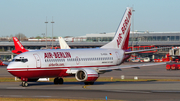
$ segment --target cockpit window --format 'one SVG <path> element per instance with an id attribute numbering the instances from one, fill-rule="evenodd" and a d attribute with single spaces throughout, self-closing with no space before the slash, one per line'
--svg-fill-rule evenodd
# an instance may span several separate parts
<path id="1" fill-rule="evenodd" d="M 18 62 L 23 62 L 24 63 L 28 61 L 28 59 L 23 59 L 25 58 L 21 59 L 14 59 L 11 61 Z"/>
<path id="2" fill-rule="evenodd" d="M 22 62 L 27 62 L 29 60 L 26 59 L 22 59 Z"/>

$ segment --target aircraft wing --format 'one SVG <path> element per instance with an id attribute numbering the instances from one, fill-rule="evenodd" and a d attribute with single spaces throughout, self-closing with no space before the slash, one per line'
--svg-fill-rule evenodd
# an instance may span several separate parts
<path id="1" fill-rule="evenodd" d="M 166 62 L 162 62 L 160 63 L 145 63 L 141 64 L 129 65 L 123 65 L 108 67 L 102 68 L 98 68 L 97 71 L 102 72 L 110 71 L 115 70 L 120 70 L 126 68 L 133 68 L 140 69 L 140 67 L 148 66 L 159 65 L 166 64 Z"/>
<path id="2" fill-rule="evenodd" d="M 117 70 L 121 71 L 121 69 L 127 68 L 131 68 L 140 69 L 140 67 L 148 66 L 159 65 L 166 64 L 166 62 L 163 62 L 159 63 L 148 63 L 144 64 L 146 63 L 141 64 L 129 65 L 122 65 L 116 66 L 104 67 L 98 68 L 100 67 L 94 67 L 90 69 L 93 69 L 97 72 L 101 74 L 101 73 L 110 72 L 113 70 Z M 66 73 L 71 74 L 76 74 L 78 70 L 82 69 L 84 68 L 69 68 L 66 72 Z"/>
<path id="3" fill-rule="evenodd" d="M 130 51 L 125 52 L 125 54 L 129 54 L 136 53 L 149 51 L 153 50 L 157 50 L 167 48 L 171 48 L 169 47 L 165 47 L 161 48 L 155 48 L 142 50 Z"/>

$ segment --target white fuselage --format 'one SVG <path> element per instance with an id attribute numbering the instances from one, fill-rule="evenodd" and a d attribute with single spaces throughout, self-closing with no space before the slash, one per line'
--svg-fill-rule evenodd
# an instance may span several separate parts
<path id="1" fill-rule="evenodd" d="M 15 76 L 20 77 L 34 78 L 45 77 L 56 77 L 61 76 L 61 77 L 70 75 L 66 74 L 67 69 L 72 68 L 97 68 L 113 66 L 118 65 L 121 63 L 122 63 L 124 56 L 124 52 L 123 50 L 115 49 L 104 49 L 98 48 L 100 49 L 63 49 L 43 50 L 39 50 L 30 52 L 26 52 L 19 55 L 14 58 L 14 61 L 13 61 L 8 65 L 7 70 L 12 74 Z M 25 60 L 22 59 L 27 59 L 27 61 L 25 62 L 21 62 Z"/>

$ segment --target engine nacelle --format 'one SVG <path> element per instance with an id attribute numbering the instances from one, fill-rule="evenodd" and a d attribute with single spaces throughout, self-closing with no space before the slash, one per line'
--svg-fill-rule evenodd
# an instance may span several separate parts
<path id="1" fill-rule="evenodd" d="M 83 69 L 78 70 L 75 75 L 75 78 L 79 81 L 89 82 L 93 82 L 96 81 L 99 76 L 97 72 L 95 70 L 87 68 L 83 68 Z"/>

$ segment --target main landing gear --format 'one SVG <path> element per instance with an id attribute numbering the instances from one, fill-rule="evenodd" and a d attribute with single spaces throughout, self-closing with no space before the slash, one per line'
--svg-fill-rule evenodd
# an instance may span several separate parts
<path id="1" fill-rule="evenodd" d="M 95 83 L 93 82 L 84 82 L 85 85 L 93 85 Z"/>
<path id="2" fill-rule="evenodd" d="M 58 77 L 54 79 L 54 84 L 63 84 L 64 82 L 63 78 L 59 77 Z"/>

